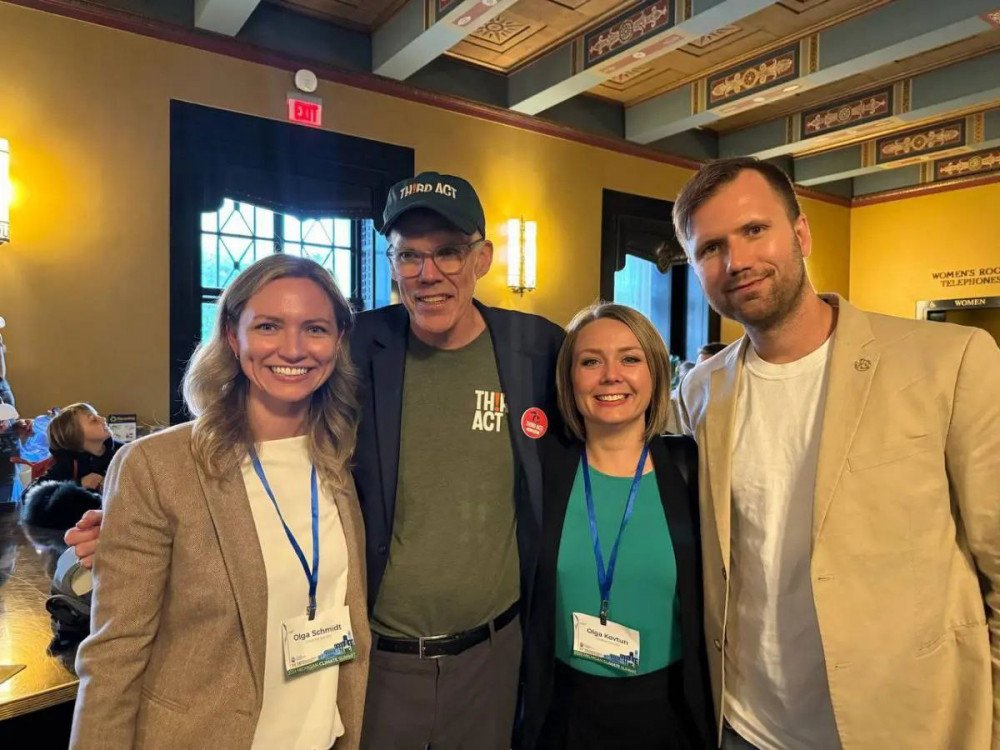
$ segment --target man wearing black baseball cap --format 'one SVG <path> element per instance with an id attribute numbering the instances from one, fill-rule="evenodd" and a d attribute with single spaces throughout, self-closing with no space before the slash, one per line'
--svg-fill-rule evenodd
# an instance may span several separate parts
<path id="1" fill-rule="evenodd" d="M 402 304 L 360 314 L 351 341 L 351 352 L 363 382 L 362 409 L 354 473 L 366 525 L 369 598 L 374 639 L 362 745 L 366 748 L 505 749 L 510 747 L 521 653 L 521 620 L 526 618 L 541 516 L 541 474 L 536 427 L 524 429 L 522 415 L 540 412 L 552 430 L 556 415 L 553 372 L 563 329 L 538 316 L 488 307 L 474 299 L 476 282 L 490 270 L 494 246 L 487 238 L 484 211 L 473 186 L 459 177 L 428 172 L 394 185 L 388 197 L 382 231 L 390 241 L 388 253 Z"/>
<path id="2" fill-rule="evenodd" d="M 474 299 L 476 282 L 490 270 L 493 252 L 480 199 L 464 178 L 426 172 L 391 187 L 381 227 L 389 242 L 388 256 L 402 303 L 359 314 L 349 346 L 361 381 L 361 416 L 353 471 L 365 524 L 368 591 L 373 640 L 362 742 L 364 749 L 506 750 L 511 746 L 521 655 L 521 622 L 527 618 L 542 518 L 542 480 L 538 438 L 561 427 L 555 400 L 554 369 L 564 331 L 540 316 L 489 307 Z M 98 518 L 83 519 L 79 532 L 69 531 L 67 540 L 85 560 L 96 547 Z"/>

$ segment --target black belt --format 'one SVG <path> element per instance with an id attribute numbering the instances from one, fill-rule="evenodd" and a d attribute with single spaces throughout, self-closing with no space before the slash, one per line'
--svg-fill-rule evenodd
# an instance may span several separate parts
<path id="1" fill-rule="evenodd" d="M 415 638 L 398 638 L 378 635 L 376 649 L 391 652 L 417 655 L 421 658 L 430 658 L 449 655 L 457 655 L 489 638 L 492 624 L 493 631 L 498 631 L 515 619 L 519 612 L 519 602 L 516 602 L 490 622 L 456 634 Z"/>

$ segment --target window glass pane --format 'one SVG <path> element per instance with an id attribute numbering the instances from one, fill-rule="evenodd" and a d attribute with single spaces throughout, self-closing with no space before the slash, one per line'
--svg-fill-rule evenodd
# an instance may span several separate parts
<path id="1" fill-rule="evenodd" d="M 226 287 L 239 272 L 244 267 L 252 263 L 254 259 L 252 251 L 253 241 L 248 238 L 222 236 L 220 240 L 220 247 L 218 269 L 218 282 L 215 286 L 220 289 Z"/>
<path id="2" fill-rule="evenodd" d="M 218 232 L 218 212 L 206 212 L 201 214 L 201 228 L 202 232 Z"/>
<path id="3" fill-rule="evenodd" d="M 332 273 L 334 270 L 333 266 L 332 251 L 327 247 L 318 247 L 314 245 L 303 245 L 301 255 L 313 260 L 321 265 Z"/>
<path id="4" fill-rule="evenodd" d="M 274 254 L 276 252 L 274 240 L 258 240 L 254 242 L 255 247 L 255 251 L 253 259 L 255 261 L 267 256 Z M 240 270 L 246 265 L 244 263 Z"/>
<path id="5" fill-rule="evenodd" d="M 226 199 L 220 212 L 220 219 L 221 233 L 240 236 L 252 236 L 253 216 L 253 207 L 248 207 Z"/>
<path id="6" fill-rule="evenodd" d="M 301 222 L 297 217 L 290 215 L 284 215 L 284 227 L 283 234 L 285 240 L 296 242 L 301 242 Z"/>
<path id="7" fill-rule="evenodd" d="M 211 336 L 217 312 L 216 313 L 218 302 L 213 300 L 208 302 L 202 302 L 201 307 L 201 334 L 200 341 L 205 341 Z"/>
<path id="8" fill-rule="evenodd" d="M 356 253 L 362 253 L 362 248 L 355 247 L 355 222 L 350 219 L 330 217 L 303 220 L 288 214 L 277 215 L 270 210 L 226 198 L 218 211 L 201 213 L 201 251 L 200 290 L 203 300 L 228 286 L 239 273 L 255 261 L 277 252 L 285 252 L 314 260 L 329 271 L 346 297 L 355 293 Z M 374 304 L 390 304 L 389 266 L 384 256 L 385 242 L 378 238 L 379 252 L 374 255 L 370 246 L 364 256 L 364 261 L 371 265 L 369 286 L 374 285 Z M 216 312 L 217 300 L 201 302 L 201 337 L 210 336 Z M 374 225 L 367 219 L 361 228 L 375 238 Z M 369 288 L 368 296 L 361 304 L 371 307 L 373 292 Z M 281 242 L 275 237 L 280 230 Z"/>
<path id="9" fill-rule="evenodd" d="M 201 286 L 215 289 L 219 287 L 218 274 L 218 265 L 219 239 L 217 234 L 202 233 L 201 238 Z M 203 217 L 207 215 L 203 213 Z"/>
<path id="10" fill-rule="evenodd" d="M 352 292 L 352 280 L 351 276 L 352 260 L 352 254 L 351 250 L 337 248 L 334 254 L 334 263 L 333 272 L 334 278 L 340 290 L 345 297 L 351 296 Z"/>
<path id="11" fill-rule="evenodd" d="M 255 233 L 256 237 L 269 238 L 274 238 L 274 213 L 268 209 L 257 207 L 255 213 L 256 222 L 255 229 Z"/>
<path id="12" fill-rule="evenodd" d="M 352 223 L 350 219 L 334 219 L 334 244 L 339 247 L 346 248 L 351 247 L 352 237 L 351 227 Z"/>
<path id="13" fill-rule="evenodd" d="M 333 219 L 307 219 L 303 224 L 302 228 L 304 241 L 312 244 L 327 245 L 332 244 L 333 224 Z"/>
<path id="14" fill-rule="evenodd" d="M 628 254 L 624 268 L 615 274 L 614 287 L 614 301 L 635 308 L 651 320 L 665 342 L 669 341 L 671 286 L 669 273 L 661 273 L 654 263 Z"/>

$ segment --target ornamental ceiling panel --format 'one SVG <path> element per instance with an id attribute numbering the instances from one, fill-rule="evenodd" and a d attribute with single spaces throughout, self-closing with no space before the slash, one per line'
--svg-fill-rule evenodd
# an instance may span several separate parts
<path id="1" fill-rule="evenodd" d="M 792 43 L 803 37 L 884 4 L 888 0 L 816 0 L 805 2 L 774 3 L 734 24 L 730 24 L 675 51 L 651 62 L 651 73 L 642 83 L 622 91 L 603 84 L 591 90 L 591 94 L 631 106 L 707 75 L 711 75 L 761 56 L 772 48 Z M 668 71 L 682 75 L 664 75 Z"/>
<path id="2" fill-rule="evenodd" d="M 731 116 L 710 126 L 719 133 L 727 133 L 761 122 L 816 108 L 904 78 L 910 77 L 1000 49 L 1000 29 L 995 29 L 956 43 L 940 47 L 931 51 L 872 69 L 835 83 L 807 91 L 776 103 L 763 106 L 751 112 Z"/>
<path id="3" fill-rule="evenodd" d="M 632 2 L 616 2 L 612 0 L 591 0 L 575 3 L 568 0 L 520 0 L 508 10 L 455 45 L 447 54 L 464 61 L 501 72 L 510 72 L 596 26 L 610 17 L 638 4 L 639 0 Z M 510 36 L 499 50 L 495 44 L 483 43 L 483 37 L 496 34 L 499 30 L 495 21 L 502 20 L 524 26 L 525 32 Z"/>
<path id="4" fill-rule="evenodd" d="M 264 0 L 271 4 L 284 7 L 316 18 L 367 31 L 371 31 L 381 25 L 404 6 L 408 0 Z"/>

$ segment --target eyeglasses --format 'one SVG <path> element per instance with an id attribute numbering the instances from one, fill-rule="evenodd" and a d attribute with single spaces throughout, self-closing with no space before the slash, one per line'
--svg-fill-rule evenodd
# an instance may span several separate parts
<path id="1" fill-rule="evenodd" d="M 437 248 L 431 252 L 422 252 L 407 248 L 399 249 L 391 246 L 386 253 L 397 275 L 401 278 L 414 278 L 421 274 L 426 259 L 430 257 L 440 272 L 446 275 L 453 275 L 459 273 L 464 267 L 470 252 L 483 244 L 486 240 L 482 238 L 469 243 L 461 243 L 442 246 Z"/>

